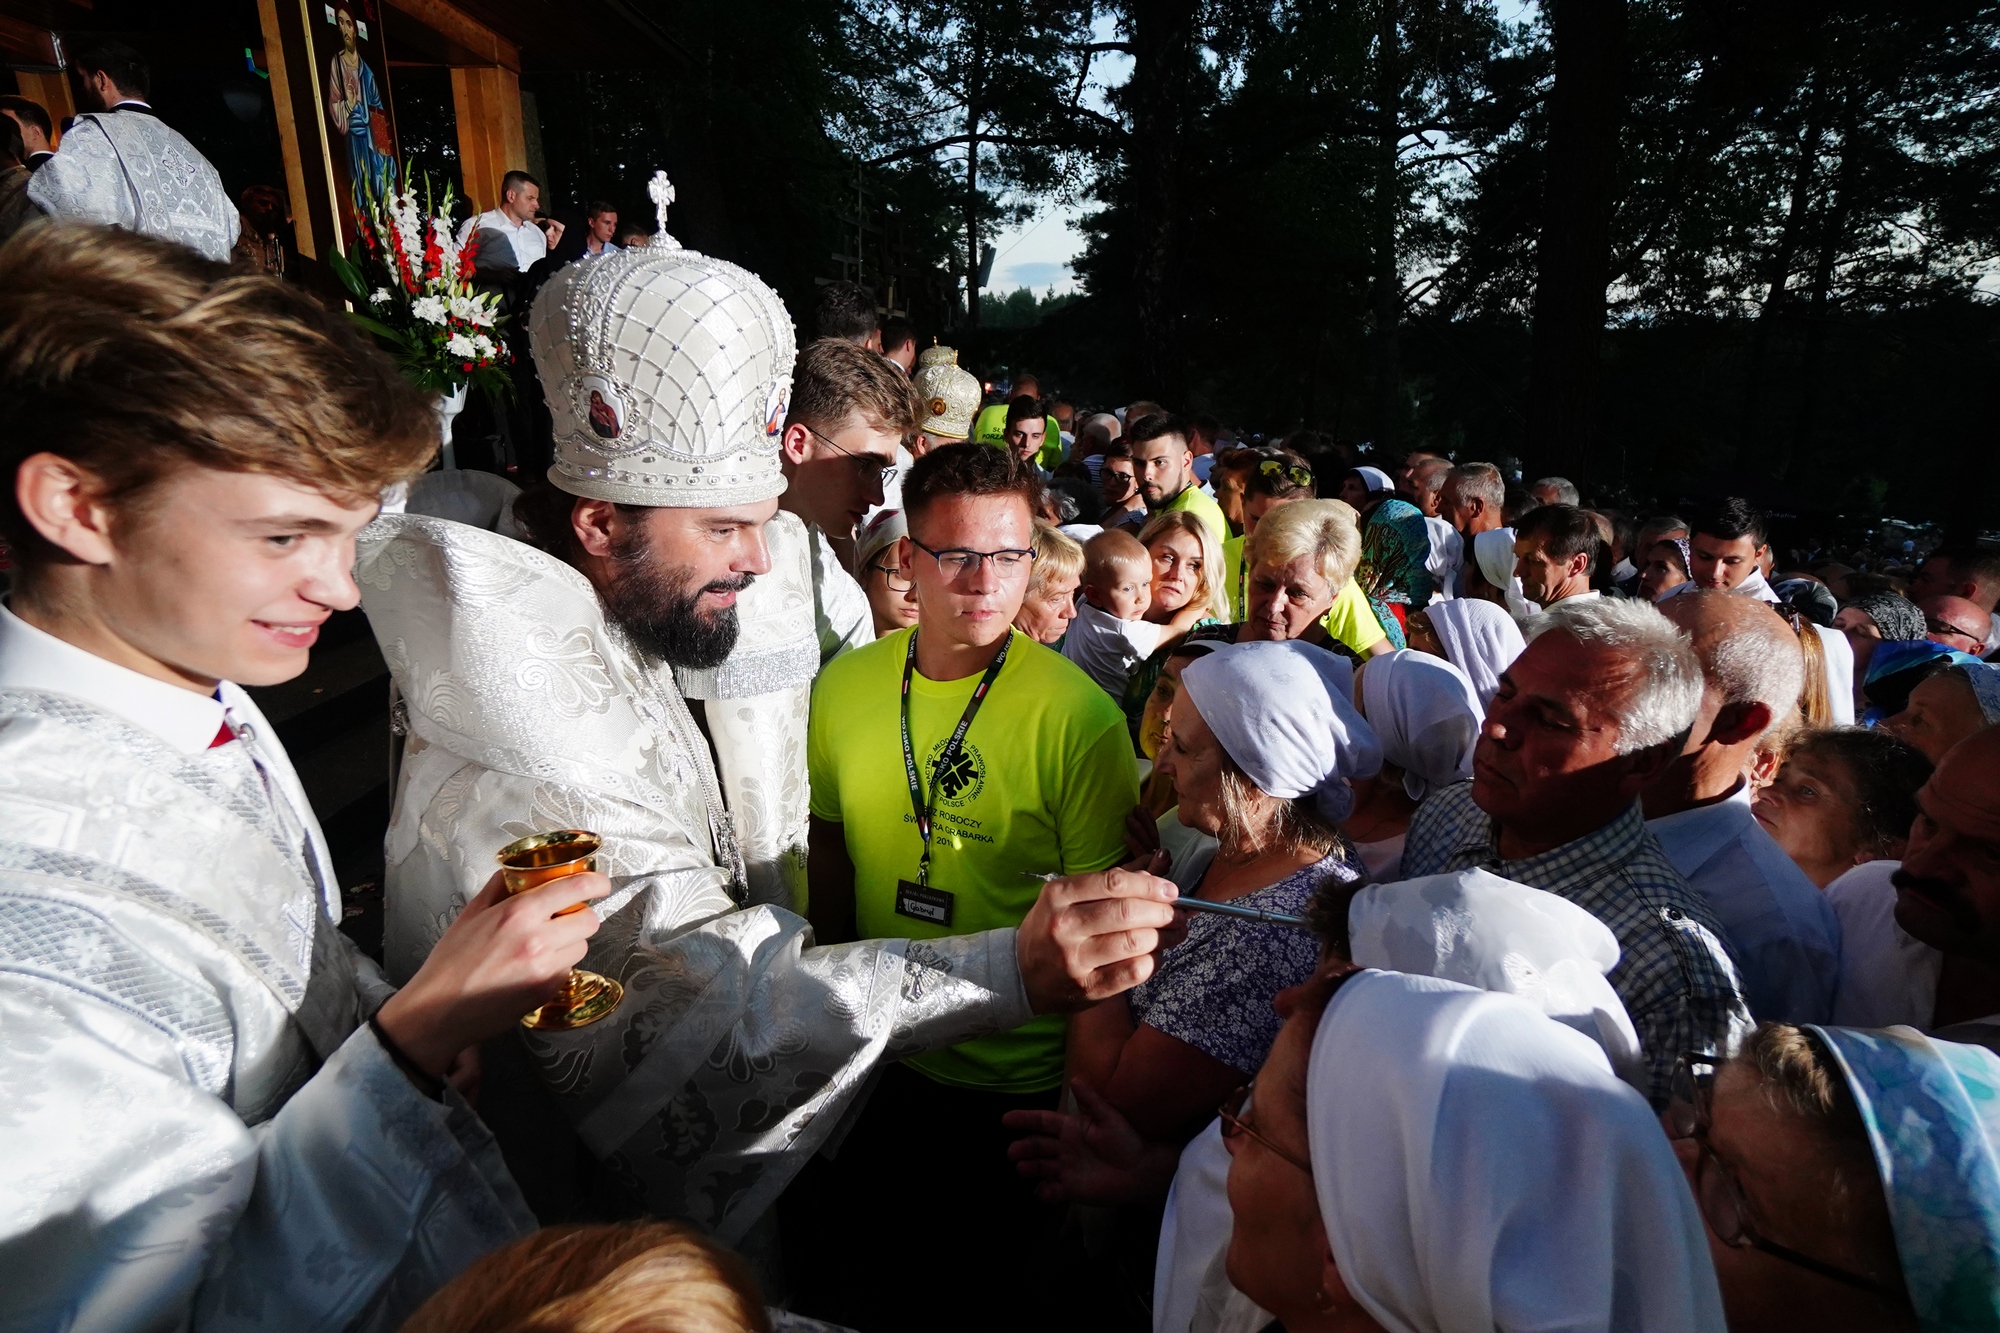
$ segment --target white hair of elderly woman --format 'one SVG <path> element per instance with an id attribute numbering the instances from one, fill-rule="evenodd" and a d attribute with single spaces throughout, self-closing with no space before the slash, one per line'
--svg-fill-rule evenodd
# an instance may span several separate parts
<path id="1" fill-rule="evenodd" d="M 1686 635 L 1652 604 L 1637 600 L 1601 597 L 1567 600 L 1525 622 L 1523 633 L 1529 643 L 1553 631 L 1580 642 L 1608 647 L 1633 664 L 1632 683 L 1611 711 L 1620 726 L 1615 752 L 1625 754 L 1683 740 L 1699 712 L 1703 688 L 1702 668 Z"/>

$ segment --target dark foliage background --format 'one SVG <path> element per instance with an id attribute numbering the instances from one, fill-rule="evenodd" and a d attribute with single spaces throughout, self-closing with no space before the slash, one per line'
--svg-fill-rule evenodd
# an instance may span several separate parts
<path id="1" fill-rule="evenodd" d="M 553 201 L 569 209 L 600 195 L 645 216 L 645 176 L 662 165 L 681 190 L 672 228 L 684 242 L 743 263 L 774 282 L 807 328 L 817 283 L 856 271 L 979 370 L 1029 365 L 1073 399 L 1104 406 L 1147 395 L 1267 433 L 1306 425 L 1390 454 L 1415 446 L 1569 472 L 1603 497 L 1671 501 L 1730 485 L 1789 511 L 1937 520 L 1963 531 L 2000 525 L 1994 421 L 2000 194 L 2000 2 L 1983 0 L 1563 0 L 1505 13 L 1485 0 L 1125 0 L 1100 5 L 972 0 L 734 0 L 730 5 L 658 1 L 644 6 L 690 52 L 687 67 L 650 73 L 545 75 L 533 78 Z M 996 293 L 965 306 L 991 238 L 1035 201 L 1055 195 L 1091 205 L 1079 298 L 1055 302 Z M 1129 56 L 1130 79 L 1099 88 L 1105 55 Z"/>

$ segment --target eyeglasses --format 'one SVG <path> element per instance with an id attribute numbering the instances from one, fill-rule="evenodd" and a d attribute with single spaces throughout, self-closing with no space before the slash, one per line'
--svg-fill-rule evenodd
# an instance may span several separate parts
<path id="1" fill-rule="evenodd" d="M 849 460 L 857 473 L 865 479 L 873 478 L 885 486 L 893 482 L 899 470 L 896 466 L 885 464 L 879 456 L 864 453 L 858 454 L 840 445 L 809 425 L 804 427 L 819 441 Z"/>
<path id="2" fill-rule="evenodd" d="M 1926 620 L 1926 631 L 1930 634 L 1948 634 L 1983 643 L 1986 636 L 1937 618 L 1933 617 Z"/>
<path id="3" fill-rule="evenodd" d="M 1718 1062 L 1715 1056 L 1686 1052 L 1678 1060 L 1670 1083 L 1668 1108 L 1663 1120 L 1672 1139 L 1693 1139 L 1698 1151 L 1694 1183 L 1699 1210 L 1718 1240 L 1733 1248 L 1752 1248 L 1842 1284 L 1862 1289 L 1906 1308 L 1909 1298 L 1901 1281 L 1884 1282 L 1845 1270 L 1761 1237 L 1748 1222 L 1748 1207 L 1739 1183 L 1709 1145 L 1708 1134 L 1712 1124 L 1712 1097 Z"/>
<path id="4" fill-rule="evenodd" d="M 1233 1092 L 1217 1110 L 1221 1123 L 1221 1134 L 1225 1141 L 1248 1135 L 1284 1160 L 1310 1175 L 1313 1170 L 1310 1165 L 1259 1132 L 1240 1117 L 1253 1087 L 1247 1083 Z"/>
<path id="5" fill-rule="evenodd" d="M 885 565 L 878 560 L 869 564 L 866 568 L 867 573 L 880 573 L 884 576 L 885 584 L 890 591 L 900 593 L 909 591 L 912 585 L 908 576 L 897 566 Z"/>
<path id="6" fill-rule="evenodd" d="M 991 561 L 997 575 L 1004 579 L 1022 576 L 1028 573 L 1035 555 L 1033 549 L 1009 549 L 987 552 L 958 548 L 935 550 L 911 537 L 910 541 L 915 548 L 931 555 L 944 575 L 954 581 L 973 574 L 983 561 Z"/>
<path id="7" fill-rule="evenodd" d="M 1308 488 L 1313 485 L 1313 476 L 1310 470 L 1300 466 L 1287 464 L 1277 460 L 1264 460 L 1257 465 L 1259 474 L 1265 476 L 1283 476 L 1294 485 Z"/>

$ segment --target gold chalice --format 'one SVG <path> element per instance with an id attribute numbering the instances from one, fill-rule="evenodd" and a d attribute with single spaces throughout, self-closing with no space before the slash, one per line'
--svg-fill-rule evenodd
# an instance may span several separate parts
<path id="1" fill-rule="evenodd" d="M 581 830 L 560 830 L 524 837 L 507 845 L 497 855 L 508 894 L 519 894 L 554 880 L 596 870 L 596 855 L 602 841 L 598 834 Z M 622 1000 L 623 988 L 619 981 L 588 971 L 573 968 L 561 992 L 551 1001 L 521 1019 L 524 1027 L 539 1030 L 566 1030 L 585 1026 L 610 1014 Z M 588 908 L 588 902 L 579 902 L 556 914 L 565 915 Z"/>

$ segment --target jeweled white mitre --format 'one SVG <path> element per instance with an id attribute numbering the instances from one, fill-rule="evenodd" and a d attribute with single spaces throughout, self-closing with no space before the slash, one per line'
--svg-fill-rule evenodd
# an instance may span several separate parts
<path id="1" fill-rule="evenodd" d="M 742 267 L 684 248 L 636 247 L 563 269 L 544 286 L 531 309 L 529 328 L 535 364 L 553 419 L 556 458 L 547 475 L 552 484 L 573 495 L 641 506 L 722 507 L 771 499 L 785 491 L 779 441 L 787 409 L 795 351 L 794 326 L 782 301 L 770 287 Z"/>

